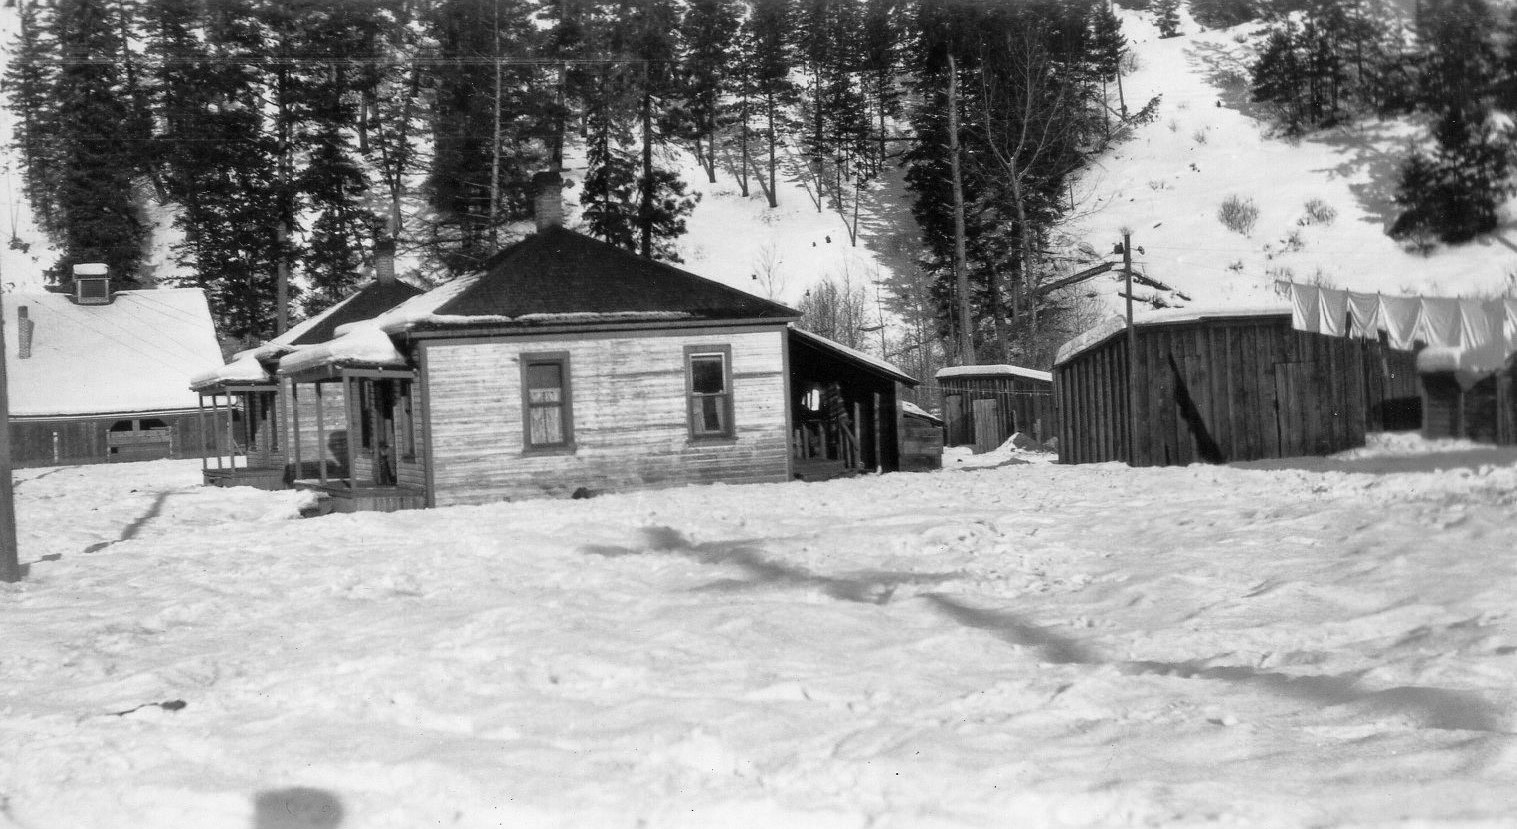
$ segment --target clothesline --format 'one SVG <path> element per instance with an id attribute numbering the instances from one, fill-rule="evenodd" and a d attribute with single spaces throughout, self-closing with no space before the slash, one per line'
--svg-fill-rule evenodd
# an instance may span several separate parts
<path id="1" fill-rule="evenodd" d="M 1431 347 L 1471 350 L 1501 348 L 1503 355 L 1517 350 L 1517 297 L 1486 300 L 1440 297 L 1403 297 L 1326 288 L 1296 283 L 1282 283 L 1289 286 L 1292 309 L 1293 329 L 1335 336 L 1378 338 L 1383 331 L 1389 346 L 1402 350 L 1413 350 L 1417 341 Z"/>

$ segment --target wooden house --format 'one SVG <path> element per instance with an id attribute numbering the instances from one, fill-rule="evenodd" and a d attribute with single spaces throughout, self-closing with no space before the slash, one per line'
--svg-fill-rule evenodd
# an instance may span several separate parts
<path id="1" fill-rule="evenodd" d="M 937 372 L 936 377 L 940 390 L 947 445 L 956 446 L 973 445 L 977 453 L 989 452 L 997 448 L 1014 433 L 1020 432 L 1040 442 L 1052 436 L 1054 424 L 1053 382 L 1051 373 L 1017 366 L 997 364 L 947 367 Z"/>
<path id="2" fill-rule="evenodd" d="M 79 266 L 72 293 L 5 293 L 5 341 L 13 462 L 17 467 L 194 457 L 218 440 L 222 427 L 200 413 L 197 397 L 187 389 L 188 378 L 222 362 L 205 293 L 189 288 L 112 291 L 103 267 Z"/>
<path id="3" fill-rule="evenodd" d="M 1417 369 L 1420 381 L 1423 417 L 1422 434 L 1429 438 L 1463 438 L 1479 442 L 1506 445 L 1517 444 L 1517 397 L 1513 391 L 1514 374 L 1517 370 L 1517 355 L 1508 355 L 1499 343 L 1495 348 L 1481 351 L 1442 347 L 1425 348 L 1417 354 Z"/>
<path id="4" fill-rule="evenodd" d="M 339 394 L 297 399 L 294 384 L 273 374 L 281 356 L 331 340 L 338 326 L 369 319 L 421 293 L 419 289 L 395 279 L 392 270 L 381 268 L 378 277 L 352 294 L 259 347 L 239 352 L 229 362 L 191 378 L 191 388 L 198 394 L 202 407 L 215 415 L 225 430 L 219 450 L 202 456 L 205 483 L 220 486 L 248 485 L 266 489 L 284 489 L 296 478 L 318 476 L 318 463 L 330 475 L 346 474 L 345 432 L 335 429 L 321 445 L 313 429 L 297 436 L 293 425 L 298 417 L 339 423 L 345 415 L 344 403 Z"/>
<path id="5" fill-rule="evenodd" d="M 1417 428 L 1416 358 L 1409 352 L 1393 350 L 1375 341 L 1293 331 L 1290 309 L 1268 308 L 1205 312 L 1187 310 L 1160 312 L 1135 325 L 1136 417 L 1129 421 L 1128 334 L 1121 318 L 1113 318 L 1061 347 L 1053 370 L 1061 463 L 1124 461 L 1140 466 L 1167 465 L 1328 454 L 1363 445 L 1366 432 L 1392 428 Z M 1136 439 L 1129 442 L 1129 430 L 1135 420 Z"/>
<path id="6" fill-rule="evenodd" d="M 811 461 L 887 471 L 896 468 L 896 383 L 911 379 L 885 364 L 791 329 L 799 314 L 788 308 L 619 249 L 549 222 L 534 234 L 495 255 L 479 273 L 462 276 L 363 323 L 340 327 L 332 341 L 282 356 L 277 375 L 291 379 L 302 398 L 340 388 L 346 411 L 341 421 L 298 419 L 297 430 L 316 430 L 319 443 L 334 428 L 347 434 L 345 474 L 300 482 L 328 494 L 333 510 L 386 510 L 704 483 L 790 480 Z M 800 410 L 816 387 L 830 432 L 847 433 L 847 448 L 833 443 L 835 458 L 814 442 L 800 452 L 793 444 L 797 433 L 817 435 Z"/>

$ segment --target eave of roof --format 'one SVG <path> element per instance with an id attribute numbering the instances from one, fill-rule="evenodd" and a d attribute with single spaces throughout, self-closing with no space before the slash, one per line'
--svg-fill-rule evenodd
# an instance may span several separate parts
<path id="1" fill-rule="evenodd" d="M 888 362 L 856 350 L 825 337 L 791 325 L 789 329 L 790 336 L 855 364 L 867 371 L 888 380 L 903 383 L 911 387 L 919 386 L 921 382 Z"/>

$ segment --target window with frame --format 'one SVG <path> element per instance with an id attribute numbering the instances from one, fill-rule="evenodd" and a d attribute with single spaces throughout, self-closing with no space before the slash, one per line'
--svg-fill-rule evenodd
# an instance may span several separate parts
<path id="1" fill-rule="evenodd" d="M 541 354 L 523 354 L 522 359 L 523 423 L 524 448 L 529 451 L 573 448 L 572 396 L 570 382 L 570 361 L 567 351 Z"/>
<path id="2" fill-rule="evenodd" d="M 402 458 L 413 461 L 416 456 L 417 439 L 413 399 L 413 383 L 408 380 L 397 381 L 396 427 Z"/>
<path id="3" fill-rule="evenodd" d="M 686 362 L 689 428 L 692 439 L 731 438 L 734 434 L 730 345 L 711 347 L 686 347 Z"/>

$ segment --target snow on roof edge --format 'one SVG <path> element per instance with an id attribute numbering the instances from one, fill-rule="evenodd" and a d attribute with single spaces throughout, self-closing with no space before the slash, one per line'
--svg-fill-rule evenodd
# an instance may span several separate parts
<path id="1" fill-rule="evenodd" d="M 1172 309 L 1154 312 L 1135 319 L 1135 326 L 1140 327 L 1198 322 L 1211 319 L 1276 316 L 1290 316 L 1291 308 L 1283 303 L 1263 306 L 1230 308 Z M 1113 315 L 1066 342 L 1057 350 L 1054 366 L 1060 365 L 1125 329 L 1125 318 L 1119 315 Z"/>
<path id="2" fill-rule="evenodd" d="M 1027 368 L 1006 364 L 989 364 L 985 365 L 961 366 L 950 366 L 939 370 L 934 376 L 939 379 L 972 376 L 1016 376 L 1043 381 L 1052 381 L 1052 376 L 1051 372 Z"/>

